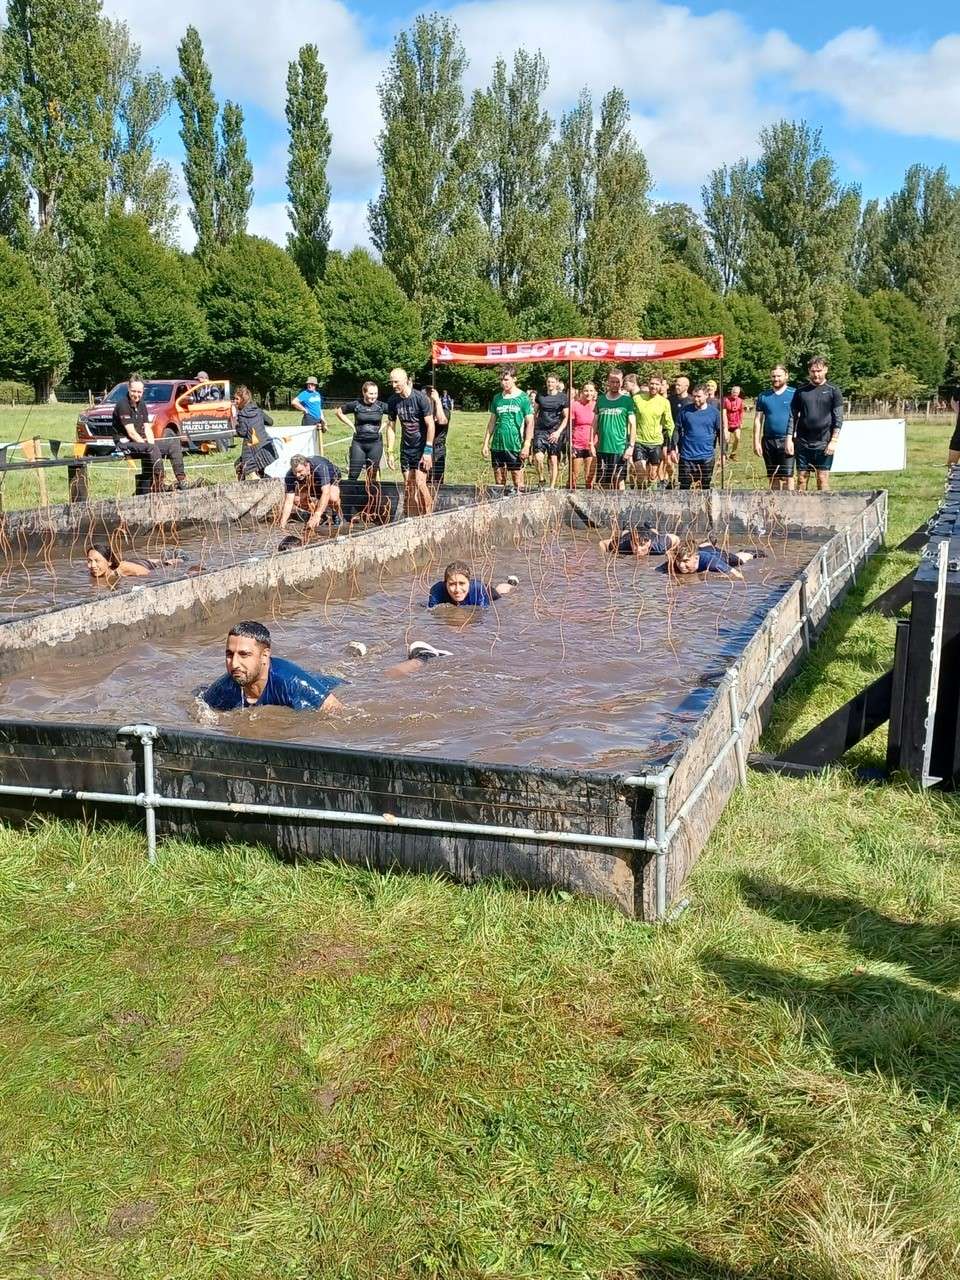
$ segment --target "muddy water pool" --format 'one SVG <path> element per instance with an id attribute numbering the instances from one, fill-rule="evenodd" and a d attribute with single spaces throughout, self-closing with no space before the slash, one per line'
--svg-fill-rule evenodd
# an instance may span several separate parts
<path id="1" fill-rule="evenodd" d="M 517 574 L 521 587 L 486 611 L 423 607 L 431 584 L 441 576 L 443 559 L 412 561 L 381 571 L 376 578 L 287 592 L 253 614 L 271 628 L 274 654 L 349 682 L 337 692 L 347 709 L 335 716 L 269 707 L 216 717 L 199 711 L 195 693 L 222 673 L 225 620 L 201 620 L 190 634 L 144 641 L 74 662 L 65 646 L 53 654 L 48 668 L 6 680 L 0 688 L 4 715 L 18 718 L 115 723 L 137 720 L 249 737 L 513 764 L 594 769 L 633 768 L 666 757 L 703 711 L 717 682 L 780 595 L 814 554 L 818 543 L 784 539 L 761 544 L 768 556 L 745 566 L 743 582 L 713 574 L 676 580 L 657 570 L 663 559 L 609 558 L 598 550 L 598 532 L 551 529 L 535 540 L 510 537 L 503 545 L 478 548 L 473 567 L 489 583 Z M 209 546 L 180 543 L 197 558 L 236 557 L 253 540 L 244 555 L 276 545 L 276 532 L 261 528 Z M 401 678 L 386 673 L 417 638 L 453 653 Z M 354 639 L 369 646 L 363 659 L 348 656 L 345 646 Z M 79 549 L 73 569 L 87 578 Z"/>

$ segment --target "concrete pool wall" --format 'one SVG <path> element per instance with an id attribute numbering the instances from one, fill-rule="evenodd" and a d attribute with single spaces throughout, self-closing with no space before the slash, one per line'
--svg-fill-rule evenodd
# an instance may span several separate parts
<path id="1" fill-rule="evenodd" d="M 259 842 L 287 857 L 334 857 L 375 867 L 444 872 L 467 884 L 494 874 L 534 888 L 559 888 L 603 899 L 636 919 L 650 920 L 666 914 L 738 781 L 743 758 L 759 737 L 776 687 L 791 675 L 863 562 L 882 541 L 886 520 L 886 494 L 759 494 L 729 491 L 652 495 L 543 492 L 481 504 L 214 571 L 86 605 L 69 607 L 0 628 L 0 675 L 29 669 L 63 643 L 80 655 L 96 647 L 183 632 L 195 616 L 233 618 L 241 602 L 246 615 L 278 589 L 342 580 L 415 555 L 450 553 L 510 530 L 529 537 L 552 521 L 601 525 L 642 521 L 739 536 L 765 531 L 820 539 L 807 567 L 769 609 L 712 696 L 701 718 L 669 760 L 646 776 L 529 768 L 221 737 L 199 732 L 157 731 L 146 760 L 139 733 L 118 737 L 118 726 L 80 726 L 0 721 L 0 815 L 19 820 L 35 810 L 75 815 L 121 816 L 132 805 L 145 810 L 160 832 L 202 839 Z"/>

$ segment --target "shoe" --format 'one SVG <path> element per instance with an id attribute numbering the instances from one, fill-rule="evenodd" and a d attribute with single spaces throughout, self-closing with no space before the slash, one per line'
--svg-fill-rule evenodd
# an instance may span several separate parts
<path id="1" fill-rule="evenodd" d="M 285 552 L 299 548 L 303 546 L 302 539 L 296 535 L 288 535 L 282 539 L 278 547 L 278 552 Z"/>
<path id="2" fill-rule="evenodd" d="M 408 659 L 419 659 L 424 662 L 436 658 L 453 656 L 452 652 L 437 648 L 424 641 L 414 641 L 408 648 Z"/>
<path id="3" fill-rule="evenodd" d="M 354 656 L 363 657 L 367 654 L 367 647 L 364 643 L 357 641 L 351 641 L 346 648 L 348 653 Z"/>
<path id="4" fill-rule="evenodd" d="M 334 515 L 331 522 L 334 529 L 337 529 L 341 527 L 343 522 L 342 517 L 338 515 Z"/>
<path id="5" fill-rule="evenodd" d="M 514 575 L 509 575 L 506 579 L 507 584 L 511 586 L 515 587 L 519 586 L 520 581 L 518 576 Z"/>

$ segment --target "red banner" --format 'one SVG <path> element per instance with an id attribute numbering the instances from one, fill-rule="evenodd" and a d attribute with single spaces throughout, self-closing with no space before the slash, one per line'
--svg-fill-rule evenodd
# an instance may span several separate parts
<path id="1" fill-rule="evenodd" d="M 675 361 L 723 358 L 723 335 L 705 337 L 666 339 L 549 339 L 510 343 L 455 343 L 433 342 L 432 357 L 435 364 L 458 363 L 480 365 L 494 365 L 514 363 L 588 361 L 592 362 Z"/>

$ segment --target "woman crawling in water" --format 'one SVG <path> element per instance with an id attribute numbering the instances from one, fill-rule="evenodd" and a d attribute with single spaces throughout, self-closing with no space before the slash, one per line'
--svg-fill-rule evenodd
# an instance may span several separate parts
<path id="1" fill-rule="evenodd" d="M 160 568 L 178 566 L 183 566 L 186 562 L 186 557 L 182 551 L 173 551 L 158 558 L 148 558 L 135 556 L 119 557 L 107 544 L 95 543 L 88 548 L 86 555 L 86 564 L 91 576 L 95 579 L 108 581 L 126 577 L 143 577 Z"/>

